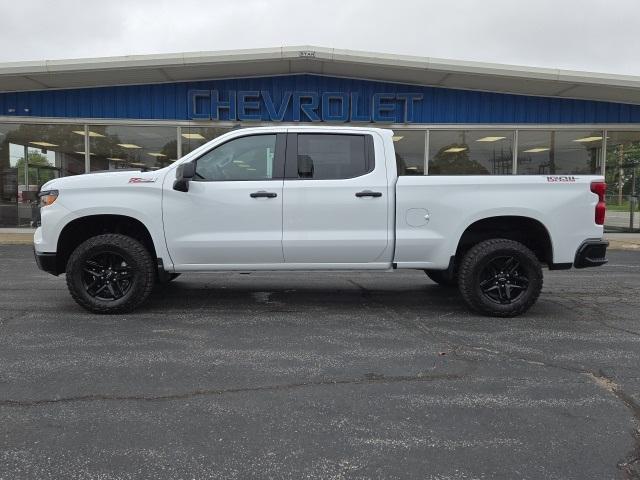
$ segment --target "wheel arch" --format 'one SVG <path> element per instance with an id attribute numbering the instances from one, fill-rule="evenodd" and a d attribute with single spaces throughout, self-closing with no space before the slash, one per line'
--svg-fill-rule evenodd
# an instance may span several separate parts
<path id="1" fill-rule="evenodd" d="M 101 234 L 112 233 L 117 233 L 129 236 L 139 241 L 150 253 L 154 261 L 158 258 L 156 246 L 150 231 L 142 221 L 131 216 L 120 214 L 92 214 L 76 218 L 65 225 L 58 236 L 56 261 L 58 274 L 65 272 L 67 260 L 76 247 L 90 238 Z"/>
<path id="2" fill-rule="evenodd" d="M 553 246 L 551 234 L 543 223 L 538 219 L 524 215 L 495 215 L 477 219 L 468 225 L 460 235 L 455 252 L 455 256 L 458 260 L 467 251 L 479 242 L 493 238 L 504 238 L 520 242 L 532 250 L 540 262 L 553 267 Z"/>

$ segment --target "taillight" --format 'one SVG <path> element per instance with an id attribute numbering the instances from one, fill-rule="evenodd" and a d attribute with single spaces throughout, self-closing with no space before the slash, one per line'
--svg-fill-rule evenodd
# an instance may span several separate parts
<path id="1" fill-rule="evenodd" d="M 592 192 L 598 195 L 599 199 L 595 209 L 595 223 L 598 225 L 603 225 L 605 220 L 606 204 L 605 199 L 606 187 L 606 183 L 602 181 L 595 181 L 591 183 L 591 192 Z"/>

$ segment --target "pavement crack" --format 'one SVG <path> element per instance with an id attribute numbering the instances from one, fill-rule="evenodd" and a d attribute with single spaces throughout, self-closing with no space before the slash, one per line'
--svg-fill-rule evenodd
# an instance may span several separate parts
<path id="1" fill-rule="evenodd" d="M 360 385 L 381 384 L 459 380 L 465 376 L 454 374 L 433 374 L 419 373 L 415 375 L 397 376 L 386 376 L 372 373 L 368 373 L 362 377 L 349 379 L 329 379 L 296 383 L 250 387 L 241 387 L 221 389 L 200 389 L 187 392 L 162 395 L 116 395 L 98 394 L 82 395 L 66 397 L 25 400 L 0 400 L 0 407 L 25 407 L 78 402 L 105 401 L 162 401 L 183 400 L 206 396 L 218 396 L 228 394 L 258 392 L 281 391 L 315 387 L 346 385 Z"/>

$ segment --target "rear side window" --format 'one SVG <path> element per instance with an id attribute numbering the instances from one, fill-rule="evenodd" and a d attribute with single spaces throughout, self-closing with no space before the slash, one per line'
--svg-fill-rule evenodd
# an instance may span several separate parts
<path id="1" fill-rule="evenodd" d="M 288 165 L 289 178 L 310 179 L 344 179 L 357 177 L 365 174 L 373 170 L 374 163 L 373 158 L 373 145 L 372 138 L 366 135 L 319 134 L 297 134 L 297 154 L 295 158 L 288 157 L 287 162 L 291 161 L 296 164 L 292 168 Z"/>

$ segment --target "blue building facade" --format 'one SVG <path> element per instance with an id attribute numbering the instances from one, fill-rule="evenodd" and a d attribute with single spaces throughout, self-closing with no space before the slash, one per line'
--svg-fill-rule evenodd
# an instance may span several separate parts
<path id="1" fill-rule="evenodd" d="M 259 121 L 312 122 L 371 122 L 387 124 L 583 124 L 640 123 L 640 105 L 519 95 L 418 86 L 303 74 L 297 75 L 144 85 L 0 93 L 0 115 L 5 116 L 92 119 Z"/>
<path id="2" fill-rule="evenodd" d="M 640 186 L 633 186 L 633 161 L 640 163 L 640 102 L 631 104 L 446 88 L 307 74 L 297 74 L 215 80 L 8 92 L 0 93 L 0 227 L 31 226 L 36 193 L 42 184 L 53 177 L 127 168 L 159 170 L 201 145 L 238 126 L 306 123 L 370 125 L 393 128 L 398 164 L 405 175 L 481 175 L 606 174 L 612 200 L 624 204 Z M 615 215 L 608 217 L 611 229 L 629 225 L 627 216 L 616 224 Z"/>

